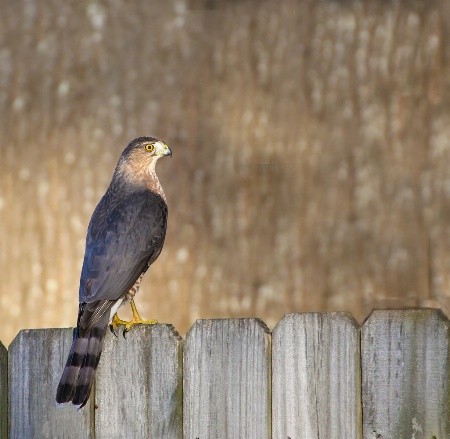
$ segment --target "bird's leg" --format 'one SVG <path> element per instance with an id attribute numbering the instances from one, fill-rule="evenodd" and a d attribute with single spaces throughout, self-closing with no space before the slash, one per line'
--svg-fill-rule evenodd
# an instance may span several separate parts
<path id="1" fill-rule="evenodd" d="M 126 332 L 128 332 L 134 324 L 143 324 L 152 325 L 157 323 L 157 320 L 152 319 L 150 320 L 142 320 L 137 310 L 133 299 L 131 299 L 130 303 L 133 315 L 132 319 L 128 324 L 127 323 L 125 328 Z"/>
<path id="2" fill-rule="evenodd" d="M 143 275 L 142 273 L 132 287 L 127 293 L 123 301 L 120 306 L 124 303 L 129 301 L 130 302 L 133 315 L 131 321 L 125 321 L 119 318 L 116 311 L 111 321 L 110 328 L 112 333 L 116 336 L 116 330 L 118 325 L 123 325 L 126 327 L 123 331 L 123 336 L 136 324 L 156 324 L 158 320 L 142 320 L 138 313 L 133 299 L 139 290 L 140 285 Z"/>
<path id="3" fill-rule="evenodd" d="M 137 310 L 133 299 L 131 299 L 130 303 L 133 315 L 131 320 L 127 322 L 120 319 L 117 315 L 117 312 L 114 316 L 111 325 L 114 335 L 116 327 L 120 324 L 125 325 L 123 332 L 123 336 L 125 337 L 127 332 L 136 324 L 143 324 L 152 325 L 157 323 L 157 320 L 142 320 Z"/>

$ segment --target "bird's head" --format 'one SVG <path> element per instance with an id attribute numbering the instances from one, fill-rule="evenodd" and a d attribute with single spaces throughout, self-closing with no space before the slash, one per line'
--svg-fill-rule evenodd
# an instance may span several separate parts
<path id="1" fill-rule="evenodd" d="M 156 163 L 158 159 L 164 156 L 172 156 L 172 151 L 163 141 L 156 137 L 138 137 L 129 143 L 122 153 L 116 169 L 116 174 L 130 182 L 138 183 L 147 179 L 156 177 L 155 170 Z"/>
<path id="2" fill-rule="evenodd" d="M 171 156 L 172 153 L 169 147 L 160 139 L 156 137 L 138 137 L 129 143 L 123 152 L 121 156 L 130 158 L 134 160 L 137 159 L 141 161 L 146 161 L 149 163 L 163 156 Z"/>

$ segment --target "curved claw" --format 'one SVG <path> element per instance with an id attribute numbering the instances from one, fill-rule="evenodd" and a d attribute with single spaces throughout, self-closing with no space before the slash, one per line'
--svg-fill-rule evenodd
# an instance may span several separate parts
<path id="1" fill-rule="evenodd" d="M 115 333 L 115 329 L 112 323 L 111 325 L 110 323 L 109 328 L 111 332 L 116 338 L 118 337 L 116 331 Z"/>
<path id="2" fill-rule="evenodd" d="M 113 334 L 117 337 L 118 337 L 116 330 L 119 325 L 128 325 L 129 322 L 123 320 L 118 317 L 117 312 L 113 317 L 110 325 L 110 329 Z"/>

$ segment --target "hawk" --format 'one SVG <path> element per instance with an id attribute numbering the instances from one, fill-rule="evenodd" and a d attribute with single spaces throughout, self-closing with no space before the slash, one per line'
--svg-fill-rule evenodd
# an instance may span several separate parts
<path id="1" fill-rule="evenodd" d="M 77 326 L 74 330 L 72 346 L 56 393 L 56 402 L 60 404 L 70 402 L 81 408 L 87 403 L 100 357 L 107 328 L 109 323 L 114 333 L 118 324 L 125 324 L 124 335 L 136 323 L 154 324 L 155 320 L 143 321 L 138 314 L 133 299 L 138 290 L 143 275 L 160 254 L 165 240 L 168 213 L 166 198 L 155 171 L 156 163 L 161 156 L 172 156 L 171 149 L 162 141 L 155 137 L 139 137 L 129 143 L 121 155 L 112 178 L 110 185 L 94 211 L 88 227 L 84 260 L 80 278 L 78 319 Z M 121 321 L 116 314 L 119 307 L 127 302 L 131 303 L 134 318 L 129 322 Z"/>

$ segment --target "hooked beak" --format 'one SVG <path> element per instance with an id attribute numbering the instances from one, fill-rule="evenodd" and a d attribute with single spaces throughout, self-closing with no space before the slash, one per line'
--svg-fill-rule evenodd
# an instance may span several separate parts
<path id="1" fill-rule="evenodd" d="M 163 155 L 172 157 L 172 152 L 170 148 L 169 148 L 167 144 L 164 145 Z"/>

